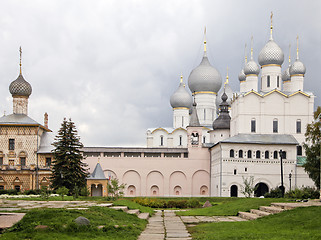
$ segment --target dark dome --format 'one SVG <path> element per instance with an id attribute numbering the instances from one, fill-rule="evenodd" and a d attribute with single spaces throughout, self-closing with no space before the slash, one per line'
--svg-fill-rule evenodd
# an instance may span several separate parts
<path id="1" fill-rule="evenodd" d="M 24 96 L 28 97 L 30 96 L 32 92 L 32 88 L 30 84 L 23 78 L 22 74 L 20 74 L 17 79 L 10 83 L 9 90 L 13 97 L 14 96 Z"/>

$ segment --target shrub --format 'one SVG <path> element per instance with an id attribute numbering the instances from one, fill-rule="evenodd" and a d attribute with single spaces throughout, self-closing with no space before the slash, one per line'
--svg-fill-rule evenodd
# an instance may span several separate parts
<path id="1" fill-rule="evenodd" d="M 18 193 L 16 189 L 9 189 L 7 190 L 0 190 L 0 194 L 17 195 L 17 193 Z"/>
<path id="2" fill-rule="evenodd" d="M 62 187 L 61 187 L 56 190 L 56 193 L 60 195 L 62 198 L 62 200 L 64 200 L 64 196 L 67 195 L 69 190 L 64 186 Z"/>
<path id="3" fill-rule="evenodd" d="M 82 196 L 89 196 L 90 195 L 90 191 L 87 187 L 83 187 L 82 189 L 81 187 L 80 194 Z"/>
<path id="4" fill-rule="evenodd" d="M 304 187 L 300 189 L 296 188 L 293 190 L 289 191 L 284 195 L 288 198 L 301 199 L 306 199 L 310 198 L 313 199 L 317 199 L 320 197 L 320 193 L 317 189 L 309 187 Z"/>
<path id="5" fill-rule="evenodd" d="M 270 192 L 266 193 L 265 193 L 264 197 L 267 198 L 281 198 L 282 196 L 282 190 L 278 187 L 277 187 L 273 189 L 272 188 Z"/>
<path id="6" fill-rule="evenodd" d="M 167 200 L 154 198 L 134 198 L 133 201 L 143 206 L 145 206 L 153 208 L 196 208 L 201 206 L 200 202 L 199 201 L 195 199 L 183 200 L 171 199 Z"/>
<path id="7" fill-rule="evenodd" d="M 47 186 L 42 186 L 41 188 L 40 195 L 42 199 L 47 200 L 48 200 L 50 195 L 50 191 L 49 191 Z"/>

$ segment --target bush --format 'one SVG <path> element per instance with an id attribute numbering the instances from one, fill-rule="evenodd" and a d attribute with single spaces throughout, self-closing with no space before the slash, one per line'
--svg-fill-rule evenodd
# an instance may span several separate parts
<path id="1" fill-rule="evenodd" d="M 41 191 L 42 190 L 27 190 L 22 193 L 25 195 L 39 195 Z"/>
<path id="2" fill-rule="evenodd" d="M 183 200 L 171 199 L 167 200 L 154 198 L 134 198 L 133 201 L 143 206 L 145 206 L 153 208 L 181 208 L 179 209 L 188 208 L 196 208 L 201 206 L 201 205 L 199 201 L 195 199 Z"/>
<path id="3" fill-rule="evenodd" d="M 80 196 L 89 196 L 90 194 L 90 190 L 86 187 L 82 187 L 84 188 L 81 188 L 80 192 Z"/>
<path id="4" fill-rule="evenodd" d="M 0 190 L 0 194 L 16 195 L 18 194 L 17 190 L 15 189 L 10 189 L 6 190 L 2 189 L 4 190 Z"/>
<path id="5" fill-rule="evenodd" d="M 40 195 L 43 200 L 48 200 L 50 195 L 50 191 L 49 191 L 47 186 L 42 186 L 40 191 Z"/>
<path id="6" fill-rule="evenodd" d="M 285 197 L 289 198 L 300 199 L 309 199 L 307 198 L 313 199 L 317 199 L 320 197 L 320 193 L 317 189 L 309 187 L 305 187 L 300 189 L 297 188 L 293 190 L 289 191 L 285 194 Z"/>
<path id="7" fill-rule="evenodd" d="M 277 187 L 273 189 L 272 188 L 270 192 L 264 194 L 264 197 L 267 198 L 282 198 L 282 190 L 278 187 Z"/>
<path id="8" fill-rule="evenodd" d="M 56 193 L 60 195 L 62 198 L 62 200 L 64 200 L 64 196 L 67 195 L 69 190 L 64 186 L 62 187 L 61 187 L 56 190 Z"/>

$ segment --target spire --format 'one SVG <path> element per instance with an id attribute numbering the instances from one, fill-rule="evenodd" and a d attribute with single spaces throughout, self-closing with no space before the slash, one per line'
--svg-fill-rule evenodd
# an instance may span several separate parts
<path id="1" fill-rule="evenodd" d="M 299 38 L 298 34 L 296 39 L 297 43 L 297 56 L 296 58 L 298 61 L 299 57 Z"/>
<path id="2" fill-rule="evenodd" d="M 291 64 L 291 44 L 289 44 L 289 67 Z"/>
<path id="3" fill-rule="evenodd" d="M 180 79 L 180 83 L 183 83 L 183 75 L 181 73 Z"/>
<path id="4" fill-rule="evenodd" d="M 247 44 L 245 43 L 244 55 L 245 57 L 245 65 L 247 62 L 247 54 L 246 50 L 247 48 Z"/>
<path id="5" fill-rule="evenodd" d="M 204 33 L 204 55 L 207 51 L 206 46 L 207 41 L 206 43 L 206 28 L 205 26 Z"/>
<path id="6" fill-rule="evenodd" d="M 271 19 L 270 33 L 270 40 L 273 40 L 273 34 L 272 36 L 273 30 L 273 12 L 271 12 L 270 21 Z"/>
<path id="7" fill-rule="evenodd" d="M 227 67 L 227 71 L 226 80 L 224 84 L 224 93 L 225 91 L 225 85 L 228 84 L 229 80 L 228 73 L 228 65 Z"/>
<path id="8" fill-rule="evenodd" d="M 19 62 L 20 70 L 20 75 L 22 75 L 22 50 L 21 45 L 19 49 L 20 55 L 20 64 Z"/>
<path id="9" fill-rule="evenodd" d="M 253 60 L 253 36 L 251 36 L 251 60 Z"/>

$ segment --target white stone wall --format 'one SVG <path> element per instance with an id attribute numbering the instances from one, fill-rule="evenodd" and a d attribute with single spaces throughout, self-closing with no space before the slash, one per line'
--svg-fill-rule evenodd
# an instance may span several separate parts
<path id="1" fill-rule="evenodd" d="M 261 91 L 266 92 L 268 92 L 274 89 L 282 90 L 281 89 L 282 81 L 281 68 L 281 67 L 282 66 L 270 64 L 272 65 L 266 65 L 262 67 L 261 76 Z M 267 79 L 269 75 L 270 77 L 270 86 L 267 85 Z"/>
<path id="2" fill-rule="evenodd" d="M 173 126 L 175 129 L 178 128 L 186 128 L 189 124 L 190 117 L 189 116 L 189 109 L 187 108 L 175 108 L 177 109 L 173 109 Z"/>
<path id="3" fill-rule="evenodd" d="M 217 116 L 216 111 L 216 94 L 203 93 L 199 93 L 195 95 L 195 101 L 197 105 L 196 107 L 200 124 L 200 125 L 205 126 L 210 126 L 212 125 L 214 120 Z"/>

